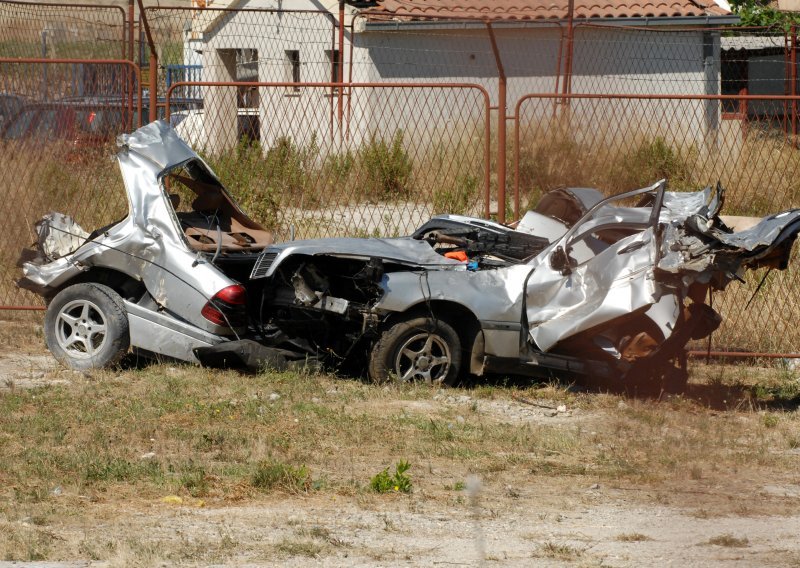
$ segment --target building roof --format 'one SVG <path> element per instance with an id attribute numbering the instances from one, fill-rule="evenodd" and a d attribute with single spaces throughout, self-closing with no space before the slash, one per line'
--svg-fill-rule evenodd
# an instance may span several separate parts
<path id="1" fill-rule="evenodd" d="M 464 19 L 479 19 L 521 21 L 563 19 L 568 18 L 568 0 L 377 0 L 361 12 L 371 20 L 379 20 Z M 713 0 L 574 0 L 574 17 L 578 19 L 595 19 L 727 16 L 732 14 Z"/>

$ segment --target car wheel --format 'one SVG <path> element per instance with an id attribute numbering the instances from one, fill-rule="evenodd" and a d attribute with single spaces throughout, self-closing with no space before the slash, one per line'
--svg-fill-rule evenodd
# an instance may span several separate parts
<path id="1" fill-rule="evenodd" d="M 383 333 L 371 351 L 369 365 L 369 375 L 375 382 L 384 382 L 392 378 L 400 382 L 422 381 L 432 383 L 455 384 L 459 375 L 461 360 L 461 347 L 458 335 L 450 325 L 443 320 L 426 317 L 418 317 L 397 323 Z"/>
<path id="2" fill-rule="evenodd" d="M 114 366 L 127 352 L 130 344 L 128 319 L 122 298 L 115 292 L 106 286 L 92 283 L 82 283 L 70 286 L 57 294 L 48 305 L 45 320 L 45 339 L 48 347 L 57 360 L 69 368 L 81 370 Z"/>

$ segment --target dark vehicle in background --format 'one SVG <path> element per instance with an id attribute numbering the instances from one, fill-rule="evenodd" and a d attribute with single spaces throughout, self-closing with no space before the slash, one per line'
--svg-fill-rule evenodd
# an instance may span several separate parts
<path id="1" fill-rule="evenodd" d="M 0 130 L 2 130 L 6 123 L 19 112 L 19 111 L 26 103 L 26 99 L 19 95 L 7 93 L 0 93 Z"/>
<path id="2" fill-rule="evenodd" d="M 27 104 L 20 98 L 14 109 L 14 113 L 7 118 L 4 123 L 0 122 L 0 137 L 4 140 L 30 140 L 43 141 L 66 140 L 76 149 L 101 147 L 114 140 L 117 135 L 128 130 L 138 122 L 138 107 L 129 105 L 126 98 L 119 96 L 111 97 L 74 97 L 52 102 L 31 103 Z M 202 108 L 202 99 L 175 99 L 170 101 L 171 109 L 181 112 Z M 142 108 L 142 121 L 148 121 L 149 104 L 144 104 Z M 158 105 L 158 113 L 161 118 L 165 115 L 165 108 Z M 0 113 L 4 99 L 0 96 Z M 9 97 L 9 110 L 13 106 Z"/>
<path id="3" fill-rule="evenodd" d="M 21 108 L 14 117 L 9 120 L 3 128 L 0 137 L 5 140 L 33 140 L 37 142 L 59 140 L 69 140 L 75 148 L 90 148 L 104 145 L 125 129 L 126 119 L 126 109 L 120 104 L 94 104 L 67 102 L 32 103 Z"/>

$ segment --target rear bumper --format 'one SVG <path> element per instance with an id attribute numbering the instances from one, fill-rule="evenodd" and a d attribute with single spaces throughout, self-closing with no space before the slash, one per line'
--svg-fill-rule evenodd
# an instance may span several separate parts
<path id="1" fill-rule="evenodd" d="M 198 328 L 191 324 L 180 321 L 169 315 L 144 308 L 130 302 L 124 301 L 128 316 L 131 345 L 151 352 L 194 363 L 200 363 L 192 351 L 196 348 L 213 346 L 228 341 L 228 338 L 212 334 Z"/>

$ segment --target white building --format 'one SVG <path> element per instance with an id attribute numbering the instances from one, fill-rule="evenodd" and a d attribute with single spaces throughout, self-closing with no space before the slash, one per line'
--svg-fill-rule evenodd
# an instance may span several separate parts
<path id="1" fill-rule="evenodd" d="M 720 94 L 720 33 L 701 29 L 735 22 L 738 18 L 713 0 L 679 0 L 647 4 L 632 0 L 610 3 L 575 0 L 572 50 L 567 29 L 567 0 L 349 0 L 345 3 L 343 81 L 358 83 L 474 83 L 486 89 L 492 109 L 498 108 L 499 67 L 484 18 L 492 22 L 500 63 L 507 78 L 507 115 L 513 114 L 517 100 L 529 93 L 563 93 L 568 73 L 571 93 Z M 193 0 L 195 6 L 206 6 L 193 12 L 185 27 L 185 65 L 202 65 L 202 81 L 257 81 L 293 83 L 330 82 L 338 72 L 339 49 L 338 36 L 339 2 L 335 0 Z M 249 105 L 259 107 L 260 137 L 265 146 L 281 136 L 291 136 L 294 142 L 341 143 L 401 129 L 413 136 L 452 131 L 454 121 L 484 120 L 483 96 L 479 90 L 345 88 L 342 94 L 332 87 L 287 86 L 260 89 Z M 235 88 L 212 87 L 205 91 L 205 136 L 209 149 L 223 149 L 237 143 L 238 106 L 246 104 Z M 688 113 L 686 132 L 714 132 L 721 112 L 715 101 L 696 101 L 697 111 Z M 541 110 L 545 105 L 540 101 L 526 104 Z M 573 113 L 580 113 L 581 105 L 573 102 Z"/>

